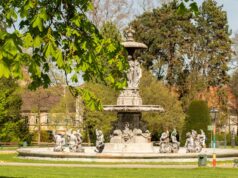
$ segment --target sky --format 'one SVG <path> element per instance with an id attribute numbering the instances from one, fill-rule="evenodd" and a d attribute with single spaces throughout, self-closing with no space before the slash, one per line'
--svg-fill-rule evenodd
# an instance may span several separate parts
<path id="1" fill-rule="evenodd" d="M 232 35 L 233 37 L 234 33 L 238 33 L 238 0 L 216 0 L 219 5 L 223 5 L 223 9 L 226 11 L 227 11 L 228 20 L 229 26 L 232 31 Z M 196 3 L 197 1 L 199 5 L 204 1 L 202 0 L 196 0 Z"/>

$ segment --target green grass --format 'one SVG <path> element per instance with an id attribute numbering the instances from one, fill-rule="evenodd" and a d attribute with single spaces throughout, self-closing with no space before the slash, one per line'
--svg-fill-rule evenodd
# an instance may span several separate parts
<path id="1" fill-rule="evenodd" d="M 10 151 L 19 149 L 19 147 L 7 147 L 3 146 L 5 147 L 0 146 L 0 152 L 3 151 Z"/>
<path id="2" fill-rule="evenodd" d="M 125 168 L 127 169 L 115 168 L 77 168 L 47 167 L 27 167 L 5 166 L 0 166 L 0 178 L 8 178 L 12 177 L 19 178 L 61 178 L 238 178 L 238 169 L 214 169 L 210 168 L 210 169 L 206 168 L 186 169 L 142 169 L 130 168 L 132 169 Z"/>
<path id="3" fill-rule="evenodd" d="M 124 164 L 120 162 L 92 162 L 73 161 L 55 160 L 43 160 L 25 159 L 17 156 L 17 153 L 3 154 L 0 153 L 0 161 L 7 162 L 13 162 L 30 163 L 44 163 L 61 164 Z M 173 164 L 174 165 L 197 165 L 197 162 L 177 162 L 159 162 L 161 163 L 155 162 L 132 162 L 128 163 L 123 163 L 126 164 L 141 164 L 162 165 L 169 165 Z"/>

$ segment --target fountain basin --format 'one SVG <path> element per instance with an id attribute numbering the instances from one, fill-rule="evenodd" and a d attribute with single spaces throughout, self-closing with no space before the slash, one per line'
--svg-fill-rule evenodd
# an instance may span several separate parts
<path id="1" fill-rule="evenodd" d="M 104 105 L 104 111 L 119 112 L 164 112 L 164 108 L 160 107 L 162 106 L 156 105 Z"/>
<path id="2" fill-rule="evenodd" d="M 213 149 L 209 148 L 204 148 L 201 153 L 186 153 L 186 148 L 180 148 L 179 153 L 159 153 L 159 147 L 155 146 L 153 147 L 154 153 L 126 153 L 120 152 L 116 153 L 109 153 L 105 152 L 101 153 L 95 153 L 95 147 L 84 147 L 85 153 L 79 153 L 69 152 L 67 149 L 63 152 L 54 152 L 52 147 L 44 148 L 21 148 L 17 150 L 20 157 L 30 159 L 35 159 L 58 160 L 80 161 L 91 162 L 147 162 L 196 162 L 199 154 L 206 154 L 210 160 L 212 157 Z M 220 149 L 216 149 L 217 160 L 232 160 L 238 157 L 238 150 L 234 149 Z"/>

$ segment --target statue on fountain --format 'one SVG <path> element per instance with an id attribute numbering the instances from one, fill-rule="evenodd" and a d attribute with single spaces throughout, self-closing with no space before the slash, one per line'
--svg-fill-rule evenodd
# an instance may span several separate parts
<path id="1" fill-rule="evenodd" d="M 159 153 L 177 153 L 179 149 L 180 143 L 177 139 L 177 132 L 175 128 L 172 133 L 170 134 L 172 135 L 169 135 L 169 131 L 163 132 L 160 138 L 160 142 L 159 143 L 160 147 L 159 151 L 161 152 Z M 171 137 L 171 141 L 170 143 L 170 139 Z"/>
<path id="2" fill-rule="evenodd" d="M 125 128 L 122 132 L 122 137 L 124 142 L 126 143 L 130 142 L 133 137 L 133 133 L 131 129 L 130 131 L 129 124 L 127 121 L 125 124 Z"/>
<path id="3" fill-rule="evenodd" d="M 201 128 L 201 133 L 199 134 L 194 130 L 191 131 L 193 132 L 188 132 L 186 135 L 187 139 L 186 140 L 185 146 L 186 148 L 186 152 L 189 153 L 198 153 L 202 151 L 202 147 L 203 148 L 205 147 L 205 143 L 206 137 L 204 132 Z"/>
<path id="4" fill-rule="evenodd" d="M 172 151 L 173 153 L 177 153 L 179 149 L 180 143 L 177 139 L 177 134 L 178 136 L 176 129 L 174 128 L 171 134 L 171 138 L 172 144 L 171 142 L 172 146 Z"/>
<path id="5" fill-rule="evenodd" d="M 64 135 L 60 134 L 56 134 L 54 130 L 53 135 L 53 137 L 55 142 L 55 146 L 53 150 L 55 151 L 53 152 L 60 152 L 64 151 L 65 141 Z"/>
<path id="6" fill-rule="evenodd" d="M 104 136 L 102 131 L 98 129 L 96 129 L 96 147 L 95 152 L 100 153 L 103 151 L 105 143 L 104 145 L 104 143 L 105 139 L 104 141 Z"/>

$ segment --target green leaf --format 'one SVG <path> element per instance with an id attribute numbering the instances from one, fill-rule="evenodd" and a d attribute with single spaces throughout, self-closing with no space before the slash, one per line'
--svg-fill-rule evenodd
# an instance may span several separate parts
<path id="1" fill-rule="evenodd" d="M 81 18 L 82 20 L 81 16 L 77 15 L 76 15 L 70 20 L 78 27 L 80 27 L 81 23 Z"/>
<path id="2" fill-rule="evenodd" d="M 15 56 L 18 52 L 18 49 L 13 39 L 12 38 L 8 38 L 10 39 L 7 39 L 3 46 L 3 56 L 7 58 L 10 57 L 9 55 Z"/>
<path id="3" fill-rule="evenodd" d="M 177 12 L 180 14 L 183 14 L 187 12 L 187 8 L 186 8 L 184 3 L 182 1 L 178 7 L 178 8 Z"/>
<path id="4" fill-rule="evenodd" d="M 8 78 L 9 77 L 11 73 L 9 68 L 3 60 L 0 60 L 0 77 L 4 76 L 4 77 Z"/>
<path id="5" fill-rule="evenodd" d="M 0 39 L 3 40 L 5 40 L 3 39 L 7 36 L 7 32 L 1 31 L 0 29 Z"/>
<path id="6" fill-rule="evenodd" d="M 11 9 L 7 12 L 6 17 L 9 21 L 10 20 L 12 19 L 17 20 L 17 15 L 15 11 L 13 10 L 15 9 Z"/>
<path id="7" fill-rule="evenodd" d="M 46 21 L 48 18 L 48 16 L 45 8 L 42 8 L 40 11 L 39 17 L 43 20 Z"/>
<path id="8" fill-rule="evenodd" d="M 83 63 L 81 68 L 84 73 L 89 67 L 90 67 L 88 63 L 84 62 Z"/>
<path id="9" fill-rule="evenodd" d="M 32 27 L 35 28 L 37 27 L 41 33 L 43 30 L 43 25 L 42 20 L 39 14 L 36 16 L 35 17 L 32 22 Z"/>
<path id="10" fill-rule="evenodd" d="M 50 42 L 48 42 L 47 45 L 46 44 L 44 51 L 45 49 L 45 55 L 46 57 L 55 56 L 55 51 L 52 43 Z"/>
<path id="11" fill-rule="evenodd" d="M 28 48 L 31 47 L 32 47 L 32 43 L 33 41 L 32 37 L 30 33 L 27 33 L 23 39 L 24 43 L 24 47 Z"/>
<path id="12" fill-rule="evenodd" d="M 199 11 L 198 7 L 196 2 L 194 2 L 190 4 L 190 10 L 192 11 L 197 15 Z"/>
<path id="13" fill-rule="evenodd" d="M 60 67 L 61 68 L 64 64 L 62 52 L 59 50 L 58 51 L 56 55 L 56 60 L 58 67 Z"/>
<path id="14" fill-rule="evenodd" d="M 111 83 L 114 83 L 115 81 L 112 75 L 108 75 L 106 78 L 107 81 Z"/>
<path id="15" fill-rule="evenodd" d="M 108 49 L 109 52 L 112 52 L 116 50 L 116 48 L 112 43 L 110 44 L 109 44 L 107 49 Z"/>
<path id="16" fill-rule="evenodd" d="M 41 45 L 43 41 L 42 38 L 41 38 L 38 36 L 37 35 L 33 41 L 33 47 L 35 48 L 39 48 Z"/>

